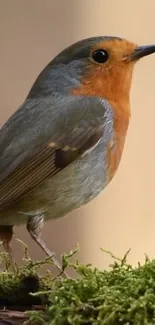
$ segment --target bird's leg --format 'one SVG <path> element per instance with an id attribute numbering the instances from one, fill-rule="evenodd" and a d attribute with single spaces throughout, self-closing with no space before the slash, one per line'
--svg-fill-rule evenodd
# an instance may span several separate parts
<path id="1" fill-rule="evenodd" d="M 10 265 L 13 271 L 15 272 L 17 270 L 17 266 L 15 261 L 13 257 L 12 250 L 10 245 L 11 239 L 12 241 L 13 231 L 13 226 L 8 225 L 6 226 L 0 226 L 0 240 L 2 241 L 3 245 L 3 246 L 5 250 L 8 254 L 10 262 Z"/>
<path id="2" fill-rule="evenodd" d="M 49 250 L 44 242 L 41 237 L 41 231 L 43 227 L 44 221 L 44 215 L 42 214 L 40 214 L 35 216 L 31 216 L 28 218 L 27 225 L 27 229 L 31 236 L 34 241 L 40 246 L 47 256 L 51 257 L 52 260 L 58 269 L 62 272 L 62 268 L 61 266 L 57 260 L 54 255 L 54 253 Z M 64 272 L 63 271 L 63 275 L 68 278 L 68 275 Z"/>

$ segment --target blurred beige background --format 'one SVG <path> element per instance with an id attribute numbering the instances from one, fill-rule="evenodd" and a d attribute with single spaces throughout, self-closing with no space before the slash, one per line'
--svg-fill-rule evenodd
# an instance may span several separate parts
<path id="1" fill-rule="evenodd" d="M 100 251 L 100 247 L 110 250 L 121 257 L 128 248 L 132 249 L 129 258 L 130 263 L 136 264 L 138 260 L 143 261 L 145 251 L 152 257 L 155 255 L 155 126 L 155 54 L 140 61 L 135 70 L 131 96 L 132 110 L 132 117 L 122 161 L 118 172 L 111 183 L 99 197 L 79 211 L 54 222 L 49 222 L 44 226 L 43 237 L 50 248 L 54 250 L 59 258 L 61 253 L 75 248 L 77 241 L 80 245 L 79 257 L 81 262 L 92 263 L 100 267 L 107 267 L 110 259 Z M 131 1 L 87 0 L 13 0 L 0 0 L 0 124 L 3 124 L 10 115 L 23 101 L 38 74 L 51 59 L 66 46 L 82 38 L 98 35 L 113 35 L 121 36 L 138 43 L 155 43 L 155 21 L 154 17 L 155 7 L 154 0 Z M 29 245 L 30 256 L 37 259 L 44 256 L 38 247 L 33 243 L 24 227 L 15 228 L 15 234 Z M 13 246 L 17 260 L 21 262 L 22 252 L 20 245 L 14 239 Z"/>

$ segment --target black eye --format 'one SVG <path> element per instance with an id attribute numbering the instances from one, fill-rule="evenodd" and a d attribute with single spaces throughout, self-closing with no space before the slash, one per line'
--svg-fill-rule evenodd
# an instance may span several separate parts
<path id="1" fill-rule="evenodd" d="M 96 50 L 92 55 L 93 60 L 98 63 L 104 63 L 108 60 L 109 56 L 107 52 L 106 51 L 101 49 L 102 50 Z"/>

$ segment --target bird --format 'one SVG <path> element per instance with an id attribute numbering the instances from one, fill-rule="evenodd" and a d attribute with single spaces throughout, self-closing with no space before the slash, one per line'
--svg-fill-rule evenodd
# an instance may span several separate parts
<path id="1" fill-rule="evenodd" d="M 26 224 L 27 229 L 32 238 L 42 249 L 46 255 L 51 257 L 60 271 L 61 267 L 53 252 L 49 250 L 42 238 L 41 234 L 44 222 L 49 220 L 60 218 L 86 204 L 100 194 L 111 181 L 119 167 L 124 147 L 131 115 L 130 100 L 130 92 L 134 67 L 136 62 L 140 59 L 155 52 L 155 45 L 146 45 L 140 46 L 121 37 L 109 36 L 95 36 L 80 40 L 64 49 L 49 62 L 37 77 L 24 101 L 0 129 L 0 238 L 5 250 L 8 254 L 12 263 L 14 259 L 11 244 L 14 225 Z"/>

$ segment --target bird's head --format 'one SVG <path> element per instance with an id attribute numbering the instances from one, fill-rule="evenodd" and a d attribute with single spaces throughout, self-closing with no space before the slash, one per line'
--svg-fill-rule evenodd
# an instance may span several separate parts
<path id="1" fill-rule="evenodd" d="M 76 85 L 72 91 L 75 94 L 99 96 L 109 99 L 117 100 L 120 95 L 123 98 L 129 97 L 133 69 L 137 61 L 143 57 L 151 54 L 155 52 L 155 45 L 141 46 L 123 39 L 116 37 L 109 37 L 95 37 L 83 40 L 74 44 L 65 50 L 56 57 L 55 62 L 60 62 L 68 66 L 68 71 L 76 80 L 80 78 L 80 84 Z"/>
<path id="2" fill-rule="evenodd" d="M 139 46 L 136 44 L 121 38 L 108 36 L 103 36 L 99 37 L 94 37 L 82 40 L 70 46 L 64 50 L 53 59 L 42 72 L 39 76 L 31 91 L 31 95 L 35 89 L 43 93 L 45 88 L 46 94 L 51 93 L 58 90 L 61 94 L 65 92 L 76 95 L 91 96 L 98 96 L 114 102 L 121 98 L 122 100 L 129 100 L 130 87 L 131 87 L 132 74 L 135 63 L 141 58 L 155 52 L 155 45 L 143 46 Z"/>

